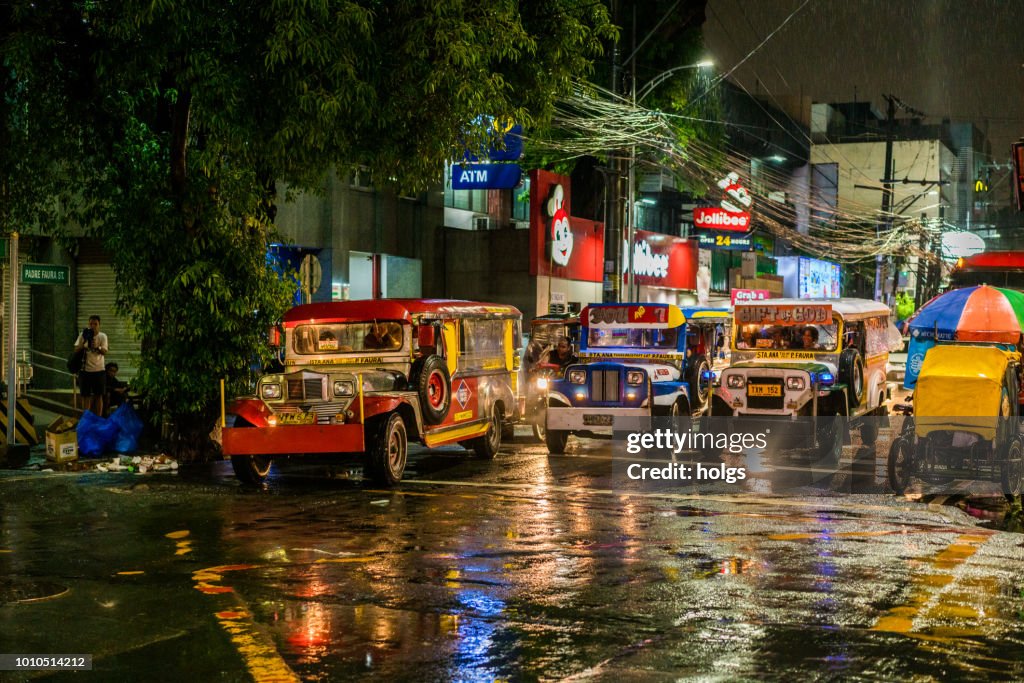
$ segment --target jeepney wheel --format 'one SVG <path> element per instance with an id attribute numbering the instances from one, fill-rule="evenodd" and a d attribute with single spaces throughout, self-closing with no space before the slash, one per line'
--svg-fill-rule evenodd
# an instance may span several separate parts
<path id="1" fill-rule="evenodd" d="M 498 403 L 492 406 L 491 414 L 486 433 L 482 436 L 472 440 L 471 444 L 477 457 L 483 459 L 494 459 L 500 449 L 504 411 Z"/>
<path id="2" fill-rule="evenodd" d="M 841 457 L 842 449 L 845 438 L 841 426 L 846 422 L 840 414 L 834 415 L 823 415 L 817 417 L 816 434 L 817 445 L 814 451 L 815 455 L 820 461 L 824 461 L 829 464 L 838 464 Z"/>
<path id="3" fill-rule="evenodd" d="M 545 430 L 544 440 L 550 454 L 561 455 L 565 453 L 569 432 L 562 430 Z"/>
<path id="4" fill-rule="evenodd" d="M 514 441 L 515 437 L 515 424 L 511 422 L 506 422 L 502 424 L 501 437 L 502 442 L 509 443 Z"/>
<path id="5" fill-rule="evenodd" d="M 860 425 L 860 433 L 862 444 L 866 446 L 871 446 L 875 444 L 879 435 L 879 425 L 869 417 Z"/>
<path id="6" fill-rule="evenodd" d="M 691 361 L 688 382 L 692 406 L 695 412 L 702 412 L 710 400 L 712 381 L 710 377 L 711 366 L 706 356 L 697 354 Z"/>
<path id="7" fill-rule="evenodd" d="M 909 487 L 914 470 L 915 449 L 908 438 L 901 436 L 894 439 L 890 448 L 887 461 L 887 469 L 889 485 L 896 494 L 903 494 Z"/>
<path id="8" fill-rule="evenodd" d="M 231 456 L 231 464 L 237 479 L 244 484 L 249 485 L 258 485 L 262 483 L 268 475 L 274 460 L 268 456 L 243 456 Z"/>
<path id="9" fill-rule="evenodd" d="M 452 396 L 451 379 L 444 359 L 436 355 L 432 355 L 416 362 L 412 368 L 410 384 L 417 390 L 421 406 L 424 421 L 432 425 L 440 424 L 447 416 Z"/>
<path id="10" fill-rule="evenodd" d="M 546 442 L 546 427 L 544 423 L 538 422 L 534 422 L 532 426 L 533 434 L 536 440 L 542 442 Z"/>
<path id="11" fill-rule="evenodd" d="M 1011 439 L 1007 447 L 1001 467 L 1001 481 L 1004 494 L 1019 495 L 1024 491 L 1024 447 L 1023 449 L 1020 436 Z"/>
<path id="12" fill-rule="evenodd" d="M 376 483 L 392 487 L 401 481 L 407 461 L 408 449 L 407 431 L 403 420 L 399 413 L 393 412 L 387 419 L 380 422 L 377 432 L 368 446 L 366 456 L 369 478 Z"/>

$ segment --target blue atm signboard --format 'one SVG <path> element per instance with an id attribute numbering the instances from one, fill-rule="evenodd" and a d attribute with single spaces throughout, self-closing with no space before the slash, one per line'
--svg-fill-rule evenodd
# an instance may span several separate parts
<path id="1" fill-rule="evenodd" d="M 499 189 L 512 189 L 519 185 L 522 175 L 521 167 L 516 164 L 452 164 L 452 190 Z"/>
<path id="2" fill-rule="evenodd" d="M 491 146 L 487 149 L 485 154 L 477 155 L 466 150 L 465 160 L 471 162 L 479 162 L 482 156 L 491 161 L 517 161 L 522 157 L 523 151 L 522 126 L 516 123 L 503 133 L 502 140 L 503 149 L 499 149 L 495 146 Z"/>

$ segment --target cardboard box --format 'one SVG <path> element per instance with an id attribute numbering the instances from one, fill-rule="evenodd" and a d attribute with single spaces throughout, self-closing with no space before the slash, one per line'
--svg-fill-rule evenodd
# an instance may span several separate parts
<path id="1" fill-rule="evenodd" d="M 46 459 L 60 463 L 69 462 L 78 459 L 77 431 L 76 433 L 77 422 L 76 418 L 60 417 L 50 424 L 46 431 Z"/>

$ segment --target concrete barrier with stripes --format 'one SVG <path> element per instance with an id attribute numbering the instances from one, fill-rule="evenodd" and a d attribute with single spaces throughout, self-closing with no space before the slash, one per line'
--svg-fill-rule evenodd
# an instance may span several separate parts
<path id="1" fill-rule="evenodd" d="M 15 428 L 15 439 L 16 443 L 35 445 L 40 442 L 34 424 L 32 408 L 27 399 L 17 399 L 16 405 Z M 6 400 L 0 400 L 0 444 L 7 444 L 7 423 L 8 417 Z"/>

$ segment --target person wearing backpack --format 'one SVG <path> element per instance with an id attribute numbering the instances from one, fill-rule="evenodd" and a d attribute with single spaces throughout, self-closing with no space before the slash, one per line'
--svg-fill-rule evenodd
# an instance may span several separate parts
<path id="1" fill-rule="evenodd" d="M 106 334 L 100 331 L 100 318 L 97 314 L 89 317 L 89 326 L 82 331 L 75 343 L 75 351 L 84 350 L 84 361 L 79 376 L 80 392 L 84 402 L 84 409 L 102 417 L 103 413 L 103 404 L 106 392 L 105 385 L 106 372 L 104 358 L 108 351 L 108 339 Z"/>

